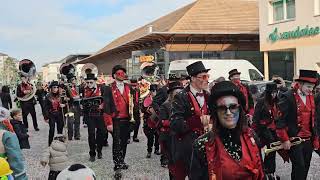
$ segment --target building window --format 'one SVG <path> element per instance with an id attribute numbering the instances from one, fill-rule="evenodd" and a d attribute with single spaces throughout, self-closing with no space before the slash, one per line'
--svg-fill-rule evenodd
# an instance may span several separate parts
<path id="1" fill-rule="evenodd" d="M 271 3 L 273 16 L 273 22 L 276 22 L 286 20 L 294 19 L 295 17 L 295 0 L 273 0 L 269 3 Z"/>

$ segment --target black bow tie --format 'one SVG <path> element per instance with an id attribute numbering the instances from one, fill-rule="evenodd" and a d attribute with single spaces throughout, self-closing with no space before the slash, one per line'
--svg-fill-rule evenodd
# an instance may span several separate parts
<path id="1" fill-rule="evenodd" d="M 204 95 L 204 93 L 196 93 L 197 98 L 199 95 L 199 97 L 203 97 Z"/>

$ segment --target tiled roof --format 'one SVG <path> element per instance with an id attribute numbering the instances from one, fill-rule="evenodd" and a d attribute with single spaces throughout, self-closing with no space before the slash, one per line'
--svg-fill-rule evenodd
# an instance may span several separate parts
<path id="1" fill-rule="evenodd" d="M 109 51 L 114 50 L 128 43 L 142 38 L 152 34 L 159 34 L 163 33 L 172 34 L 253 34 L 257 35 L 259 32 L 259 17 L 258 0 L 197 0 L 197 1 L 175 11 L 152 22 L 129 33 L 118 38 L 91 56 L 84 59 L 87 60 L 93 58 L 93 57 Z M 148 27 L 152 26 L 152 32 L 148 32 Z"/>

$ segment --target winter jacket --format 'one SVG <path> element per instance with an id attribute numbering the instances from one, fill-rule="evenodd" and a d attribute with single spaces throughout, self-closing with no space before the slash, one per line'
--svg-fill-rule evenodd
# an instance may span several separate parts
<path id="1" fill-rule="evenodd" d="M 1 93 L 0 96 L 2 104 L 3 107 L 9 110 L 12 108 L 12 102 L 10 93 Z"/>
<path id="2" fill-rule="evenodd" d="M 2 126 L 0 126 L 0 139 L 3 141 L 0 141 L 0 156 L 2 157 L 6 157 L 11 169 L 13 170 L 13 175 L 15 180 L 27 180 L 28 178 L 25 171 L 25 165 L 24 158 L 20 149 L 18 139 L 16 135 L 15 134 L 8 131 Z"/>
<path id="3" fill-rule="evenodd" d="M 29 139 L 28 141 L 29 135 L 28 136 L 27 131 L 25 127 L 22 122 L 23 121 L 14 120 L 14 119 L 9 122 L 11 123 L 18 138 L 21 150 L 22 149 L 30 149 L 30 148 Z"/>
<path id="4" fill-rule="evenodd" d="M 52 144 L 46 149 L 42 155 L 41 162 L 45 162 L 49 164 L 50 170 L 51 171 L 61 171 L 66 168 L 70 165 L 68 161 L 67 144 L 57 140 L 53 140 Z"/>

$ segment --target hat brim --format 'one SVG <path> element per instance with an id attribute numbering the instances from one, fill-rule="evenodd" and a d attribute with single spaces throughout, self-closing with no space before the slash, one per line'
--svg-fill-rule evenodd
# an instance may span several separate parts
<path id="1" fill-rule="evenodd" d="M 229 75 L 229 80 L 232 76 L 237 75 L 241 75 L 241 72 L 235 72 L 237 73 L 233 73 Z"/>
<path id="2" fill-rule="evenodd" d="M 205 73 L 204 72 L 206 73 L 210 71 L 212 69 L 204 69 L 206 70 L 202 70 L 195 73 L 189 75 L 189 78 L 191 78 L 191 76 L 195 76 L 201 73 Z"/>
<path id="3" fill-rule="evenodd" d="M 97 80 L 97 78 L 85 78 L 85 80 Z"/>
<path id="4" fill-rule="evenodd" d="M 167 92 L 168 94 L 173 91 L 177 89 L 184 89 L 184 87 L 180 86 L 182 87 L 175 87 L 171 89 L 167 90 Z"/>
<path id="5" fill-rule="evenodd" d="M 318 83 L 317 82 L 317 79 L 315 78 L 301 77 L 297 79 L 294 80 L 297 81 L 304 82 L 308 82 L 314 84 Z"/>

